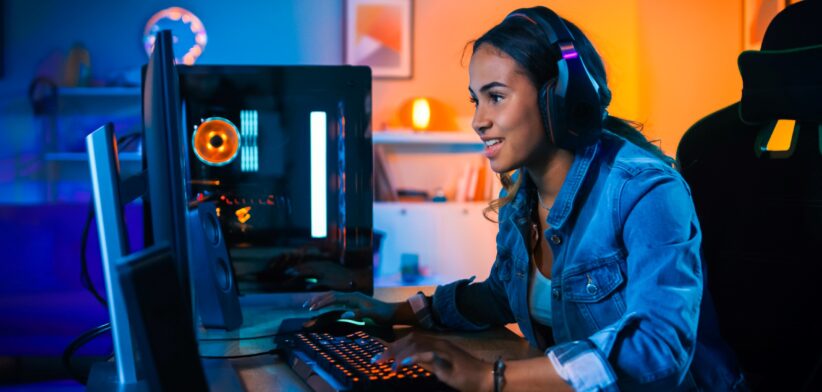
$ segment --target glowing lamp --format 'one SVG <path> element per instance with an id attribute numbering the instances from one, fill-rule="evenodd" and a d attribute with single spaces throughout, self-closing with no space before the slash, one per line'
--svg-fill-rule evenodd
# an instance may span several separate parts
<path id="1" fill-rule="evenodd" d="M 416 97 L 406 100 L 400 107 L 391 122 L 392 127 L 411 129 L 415 131 L 454 131 L 459 129 L 457 124 L 455 111 L 449 106 L 443 102 L 430 97 Z"/>
<path id="2" fill-rule="evenodd" d="M 430 123 L 431 111 L 429 101 L 425 98 L 418 98 L 413 100 L 412 107 L 412 125 L 413 129 L 418 130 L 423 130 L 427 129 Z"/>

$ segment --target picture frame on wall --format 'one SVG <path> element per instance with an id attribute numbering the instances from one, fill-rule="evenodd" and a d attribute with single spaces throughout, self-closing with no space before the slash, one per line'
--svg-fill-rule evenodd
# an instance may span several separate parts
<path id="1" fill-rule="evenodd" d="M 789 4 L 797 2 L 796 0 L 743 0 L 742 46 L 742 50 L 759 50 L 767 28 L 773 18 Z"/>
<path id="2" fill-rule="evenodd" d="M 413 0 L 345 0 L 344 9 L 344 60 L 345 64 L 371 66 L 373 79 L 408 79 L 412 77 L 413 15 Z"/>

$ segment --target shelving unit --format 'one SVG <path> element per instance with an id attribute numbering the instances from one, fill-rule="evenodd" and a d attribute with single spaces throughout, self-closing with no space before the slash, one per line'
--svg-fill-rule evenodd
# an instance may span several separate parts
<path id="1" fill-rule="evenodd" d="M 40 115 L 41 131 L 46 144 L 41 158 L 45 169 L 45 194 L 44 198 L 46 202 L 72 201 L 91 191 L 88 179 L 88 158 L 85 146 L 85 136 L 107 122 L 114 123 L 116 134 L 120 136 L 141 130 L 141 89 L 137 87 L 61 87 L 56 90 L 56 104 L 53 112 Z M 126 175 L 140 171 L 140 154 L 136 152 L 120 152 L 121 168 Z"/>
<path id="2" fill-rule="evenodd" d="M 58 89 L 58 95 L 62 97 L 114 97 L 118 96 L 125 97 L 141 97 L 141 87 L 63 87 Z"/>
<path id="3" fill-rule="evenodd" d="M 496 224 L 483 218 L 483 210 L 489 205 L 487 200 L 466 202 L 375 202 L 374 207 L 374 230 L 384 235 L 381 243 L 379 267 L 375 271 L 375 286 L 393 286 L 413 284 L 442 284 L 476 275 L 481 280 L 487 277 L 496 253 L 495 241 L 497 230 Z M 437 187 L 449 187 L 464 171 L 466 164 L 487 164 L 480 155 L 484 147 L 479 138 L 473 132 L 441 132 L 384 131 L 373 133 L 373 144 L 384 149 L 387 164 L 396 188 L 407 187 L 426 190 L 430 193 Z M 400 271 L 400 260 L 403 253 L 417 254 L 424 279 L 410 284 L 403 282 Z"/>

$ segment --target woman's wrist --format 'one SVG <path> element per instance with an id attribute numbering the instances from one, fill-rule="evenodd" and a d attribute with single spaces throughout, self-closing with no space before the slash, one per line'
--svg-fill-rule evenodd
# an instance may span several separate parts
<path id="1" fill-rule="evenodd" d="M 414 313 L 410 305 L 407 301 L 403 301 L 396 303 L 390 303 L 389 305 L 393 306 L 392 319 L 393 323 L 396 324 L 410 325 L 417 326 L 418 322 Z"/>

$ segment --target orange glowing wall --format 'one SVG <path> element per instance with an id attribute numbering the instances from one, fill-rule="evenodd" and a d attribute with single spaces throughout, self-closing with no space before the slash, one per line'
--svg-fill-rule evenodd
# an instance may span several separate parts
<path id="1" fill-rule="evenodd" d="M 605 61 L 614 98 L 609 110 L 611 114 L 646 123 L 645 134 L 651 139 L 660 139 L 664 150 L 672 156 L 683 133 L 695 122 L 704 116 L 738 100 L 742 88 L 735 60 L 741 50 L 741 0 L 683 1 L 631 0 L 500 1 L 496 0 L 415 0 L 414 5 L 413 42 L 413 77 L 409 80 L 376 80 L 373 87 L 374 130 L 388 126 L 397 109 L 410 97 L 423 96 L 433 97 L 451 105 L 461 119 L 460 125 L 468 131 L 473 108 L 468 101 L 468 77 L 467 66 L 471 48 L 462 60 L 463 49 L 468 41 L 479 36 L 516 8 L 545 5 L 581 27 L 596 46 Z"/>

